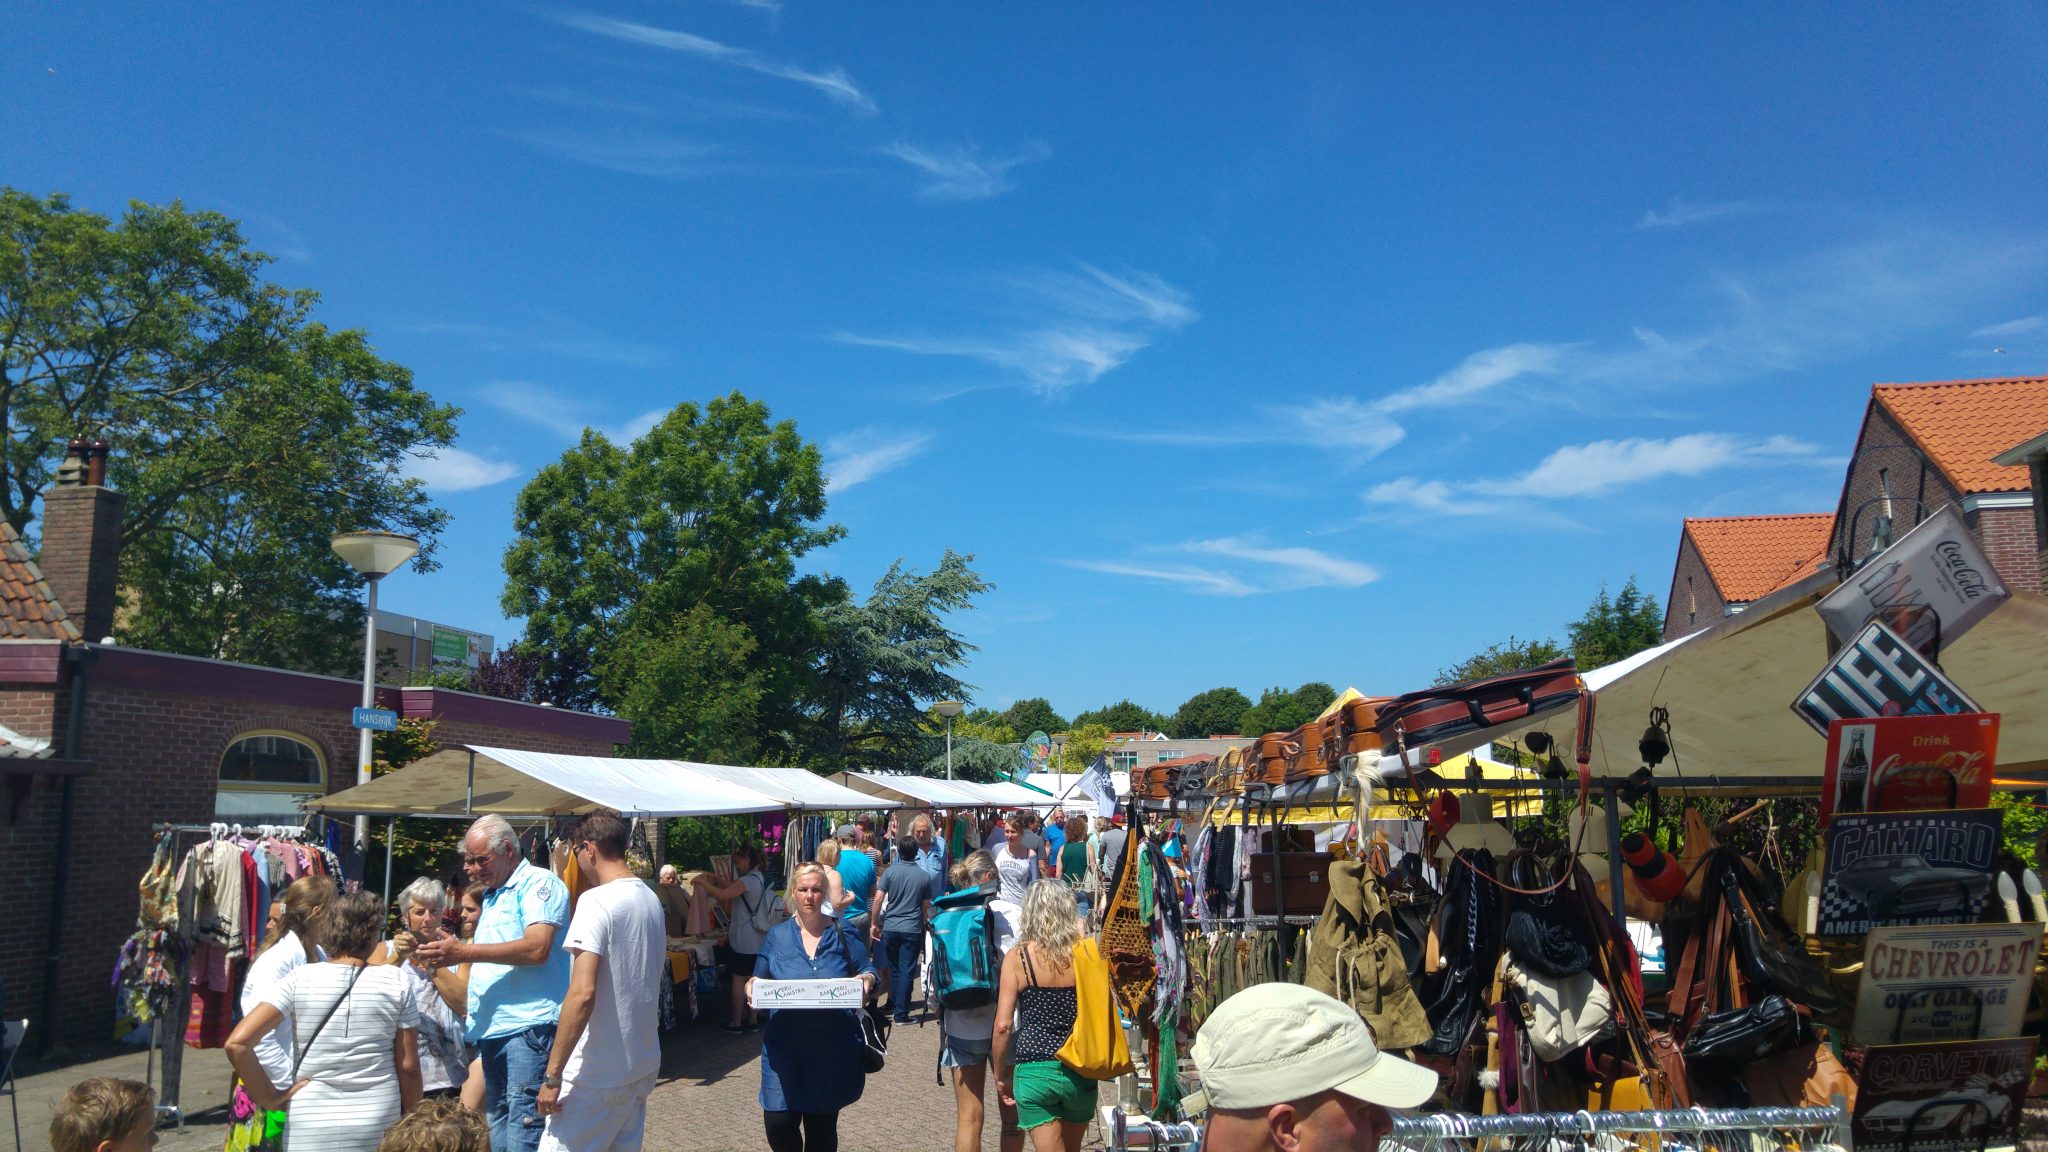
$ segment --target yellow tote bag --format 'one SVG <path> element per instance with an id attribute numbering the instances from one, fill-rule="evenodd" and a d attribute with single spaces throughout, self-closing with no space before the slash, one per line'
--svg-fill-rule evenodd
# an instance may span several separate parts
<path id="1" fill-rule="evenodd" d="M 1079 1075 L 1096 1081 L 1108 1080 L 1131 1073 L 1134 1069 L 1111 989 L 1109 967 L 1094 939 L 1086 936 L 1075 945 L 1072 958 L 1076 980 L 1076 1019 L 1073 1031 L 1058 1053 L 1059 1060 Z"/>

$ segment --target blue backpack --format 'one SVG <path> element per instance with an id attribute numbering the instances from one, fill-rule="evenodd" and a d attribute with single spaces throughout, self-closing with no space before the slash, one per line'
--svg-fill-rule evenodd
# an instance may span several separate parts
<path id="1" fill-rule="evenodd" d="M 996 1002 L 1002 962 L 994 913 L 988 906 L 990 894 L 977 886 L 954 891 L 934 901 L 934 912 L 929 929 L 933 938 L 932 986 L 944 1009 L 968 1009 Z"/>

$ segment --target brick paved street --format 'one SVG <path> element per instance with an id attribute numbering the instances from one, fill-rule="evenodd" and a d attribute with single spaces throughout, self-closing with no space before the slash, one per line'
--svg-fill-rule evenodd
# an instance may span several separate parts
<path id="1" fill-rule="evenodd" d="M 757 1103 L 759 1035 L 729 1036 L 702 1020 L 686 1023 L 665 1038 L 661 1081 L 650 1100 L 647 1148 L 652 1152 L 746 1152 L 766 1147 Z M 950 1148 L 954 1116 L 951 1088 L 932 1082 L 938 1047 L 938 1025 L 933 1022 L 898 1027 L 891 1038 L 889 1066 L 869 1081 L 864 1098 L 842 1115 L 841 1146 L 848 1152 L 942 1152 Z M 222 1052 L 186 1051 L 182 1094 L 188 1120 L 184 1133 L 165 1128 L 158 1152 L 217 1152 L 223 1145 L 228 1069 Z M 68 1085 L 94 1074 L 141 1078 L 145 1056 L 139 1051 L 22 1077 L 20 1101 L 24 1150 L 45 1150 L 49 1108 Z M 982 1146 L 991 1152 L 997 1148 L 994 1111 L 991 1107 Z M 1101 1147 L 1092 1127 L 1086 1147 Z"/>

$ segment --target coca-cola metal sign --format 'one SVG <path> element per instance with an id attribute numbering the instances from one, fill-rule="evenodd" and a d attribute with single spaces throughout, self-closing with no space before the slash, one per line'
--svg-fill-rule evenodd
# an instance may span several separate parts
<path id="1" fill-rule="evenodd" d="M 1908 532 L 1818 602 L 1817 608 L 1832 633 L 1840 640 L 1855 634 L 1862 625 L 1880 613 L 1930 609 L 1939 621 L 1939 643 L 1945 648 L 2010 595 L 1954 506 L 1946 506 Z"/>
<path id="2" fill-rule="evenodd" d="M 1952 715 L 1902 716 L 1839 720 L 1830 723 L 1818 822 L 1825 828 L 1834 812 L 1895 811 L 1988 807 L 2001 717 L 1990 712 Z"/>

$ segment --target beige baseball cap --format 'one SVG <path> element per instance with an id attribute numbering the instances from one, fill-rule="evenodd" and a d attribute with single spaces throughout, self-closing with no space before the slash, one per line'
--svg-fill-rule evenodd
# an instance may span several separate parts
<path id="1" fill-rule="evenodd" d="M 1332 997 L 1299 985 L 1272 982 L 1243 990 L 1219 1005 L 1199 1030 L 1191 1055 L 1202 1079 L 1205 1098 L 1189 1104 L 1228 1110 L 1255 1109 L 1306 1098 L 1330 1090 L 1388 1108 L 1413 1109 L 1429 1099 L 1437 1085 L 1438 1074 L 1410 1061 L 1379 1051 L 1366 1022 L 1351 1008 Z"/>

